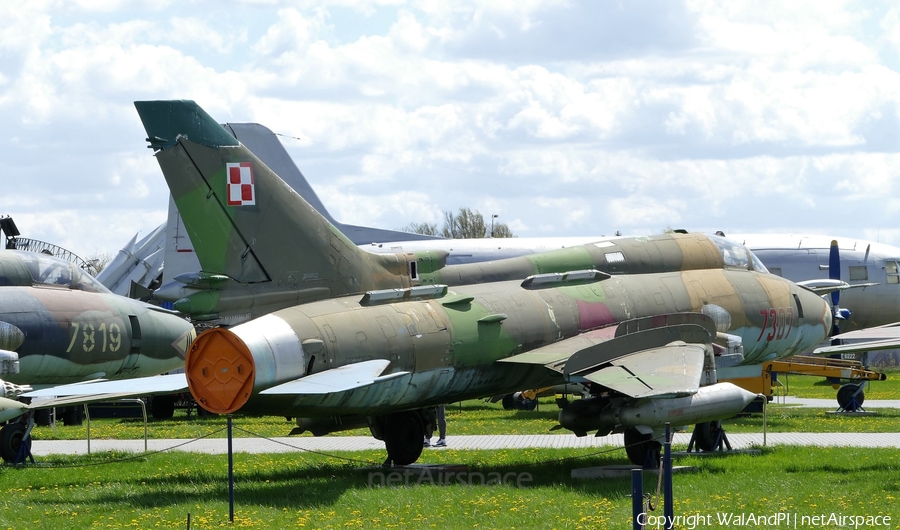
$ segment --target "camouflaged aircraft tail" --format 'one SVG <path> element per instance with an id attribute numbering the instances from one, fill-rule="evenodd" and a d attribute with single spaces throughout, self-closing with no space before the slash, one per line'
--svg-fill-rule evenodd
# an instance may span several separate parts
<path id="1" fill-rule="evenodd" d="M 273 282 L 286 289 L 336 296 L 380 288 L 409 287 L 409 268 L 403 256 L 370 254 L 362 251 L 312 207 L 269 168 L 192 100 L 134 102 L 160 165 L 204 271 L 228 276 L 242 283 Z"/>

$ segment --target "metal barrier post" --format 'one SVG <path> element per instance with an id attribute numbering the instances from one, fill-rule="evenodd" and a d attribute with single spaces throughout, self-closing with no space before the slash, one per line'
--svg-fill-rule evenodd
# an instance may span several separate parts
<path id="1" fill-rule="evenodd" d="M 666 530 L 672 530 L 674 521 L 673 490 L 672 478 L 671 433 L 671 426 L 669 422 L 666 422 L 664 453 L 664 465 L 663 469 L 664 475 L 664 516 L 666 521 L 665 526 Z"/>
<path id="2" fill-rule="evenodd" d="M 228 441 L 227 445 L 228 455 L 228 477 L 229 499 L 229 520 L 232 524 L 234 521 L 234 487 L 233 464 L 232 428 L 232 416 L 230 413 L 227 417 L 227 437 Z"/>
<path id="3" fill-rule="evenodd" d="M 87 403 L 83 405 L 85 415 L 87 420 L 87 454 L 90 455 L 91 453 L 91 422 Z"/>
<path id="4" fill-rule="evenodd" d="M 644 530 L 644 525 L 640 523 L 643 512 L 643 475 L 641 469 L 632 469 L 632 500 L 633 522 L 633 530 Z"/>

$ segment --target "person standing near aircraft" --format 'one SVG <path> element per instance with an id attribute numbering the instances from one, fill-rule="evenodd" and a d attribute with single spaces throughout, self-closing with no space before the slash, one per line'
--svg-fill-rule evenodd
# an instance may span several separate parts
<path id="1" fill-rule="evenodd" d="M 439 439 L 434 445 L 434 447 L 447 447 L 446 438 L 446 422 L 445 405 L 440 405 L 434 408 L 434 420 L 437 424 L 439 435 Z M 432 424 L 432 430 L 428 434 L 424 440 L 424 447 L 431 447 L 430 440 L 434 433 L 433 429 L 434 425 Z"/>

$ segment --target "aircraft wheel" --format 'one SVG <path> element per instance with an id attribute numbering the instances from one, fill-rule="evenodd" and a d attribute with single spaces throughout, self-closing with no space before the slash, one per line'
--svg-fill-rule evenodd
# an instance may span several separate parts
<path id="1" fill-rule="evenodd" d="M 845 410 L 853 412 L 860 409 L 864 401 L 864 392 L 860 391 L 857 395 L 856 393 L 860 387 L 856 384 L 849 383 L 840 387 L 837 394 L 837 400 L 839 405 Z M 854 394 L 856 395 L 854 399 Z"/>
<path id="2" fill-rule="evenodd" d="M 26 424 L 19 422 L 7 424 L 0 429 L 0 456 L 5 462 L 10 463 L 14 462 L 23 440 L 26 429 Z"/>
<path id="3" fill-rule="evenodd" d="M 660 461 L 662 444 L 654 440 L 651 434 L 641 434 L 637 429 L 629 428 L 624 431 L 624 440 L 626 453 L 632 463 L 641 466 L 646 469 L 652 469 L 657 467 Z"/>
<path id="4" fill-rule="evenodd" d="M 34 411 L 34 417 L 35 425 L 40 426 L 50 426 L 51 422 L 51 409 L 39 409 Z"/>
<path id="5" fill-rule="evenodd" d="M 158 420 L 164 420 L 171 419 L 174 415 L 176 396 L 174 395 L 157 395 L 152 397 L 150 403 L 151 415 Z"/>
<path id="6" fill-rule="evenodd" d="M 517 409 L 514 396 L 512 394 L 508 394 L 503 396 L 501 403 L 504 410 L 512 410 Z"/>
<path id="7" fill-rule="evenodd" d="M 83 406 L 70 406 L 62 409 L 62 413 L 63 425 L 68 426 L 78 426 L 83 424 Z"/>
<path id="8" fill-rule="evenodd" d="M 420 415 L 415 411 L 405 411 L 386 416 L 384 426 L 384 440 L 389 459 L 396 465 L 406 465 L 414 463 L 420 456 L 423 449 L 424 429 Z"/>
<path id="9" fill-rule="evenodd" d="M 706 422 L 696 424 L 694 431 L 694 438 L 697 448 L 703 451 L 708 452 L 714 451 L 717 447 L 721 431 L 722 433 L 721 421 L 717 420 L 716 421 Z"/>

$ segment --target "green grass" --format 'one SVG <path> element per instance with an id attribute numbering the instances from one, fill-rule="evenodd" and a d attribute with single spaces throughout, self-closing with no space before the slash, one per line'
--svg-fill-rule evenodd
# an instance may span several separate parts
<path id="1" fill-rule="evenodd" d="M 499 403 L 488 403 L 482 400 L 471 400 L 446 406 L 449 435 L 526 434 L 546 434 L 557 422 L 558 410 L 552 397 L 540 399 L 539 409 L 535 411 L 505 411 Z M 770 432 L 900 432 L 900 409 L 878 409 L 878 416 L 852 418 L 826 414 L 825 410 L 781 406 L 772 403 L 769 407 L 768 428 Z M 172 420 L 150 420 L 148 434 L 149 438 L 195 438 L 219 431 L 214 437 L 225 437 L 223 419 L 219 417 L 199 418 L 195 415 L 188 419 L 183 411 L 178 411 Z M 94 419 L 91 424 L 91 437 L 97 439 L 136 439 L 144 437 L 143 421 L 134 419 Z M 793 396 L 834 399 L 837 391 L 823 378 L 798 376 L 780 377 Z M 238 416 L 236 422 L 244 429 L 266 437 L 286 436 L 295 425 L 282 417 L 260 417 Z M 889 372 L 887 381 L 874 381 L 866 392 L 866 399 L 900 399 L 900 371 Z M 67 427 L 59 423 L 55 429 L 48 427 L 35 427 L 34 439 L 87 439 L 87 425 Z M 738 418 L 727 424 L 728 430 L 735 432 L 762 432 L 762 419 L 759 415 L 748 418 Z M 368 429 L 356 429 L 335 434 L 346 435 L 370 436 Z M 245 436 L 240 431 L 235 436 Z M 838 406 L 835 400 L 832 410 Z"/>
<path id="2" fill-rule="evenodd" d="M 767 409 L 766 428 L 768 432 L 853 433 L 900 433 L 900 409 L 877 409 L 877 415 L 857 416 L 837 414 L 829 414 L 827 410 L 794 406 L 782 406 L 770 404 Z M 722 422 L 728 432 L 741 433 L 760 433 L 763 429 L 763 417 L 760 413 L 745 417 L 736 417 Z"/>
<path id="3" fill-rule="evenodd" d="M 473 400 L 447 405 L 446 412 L 448 427 L 454 435 L 512 434 L 544 434 L 557 423 L 558 410 L 552 398 L 544 398 L 538 411 L 505 411 L 499 403 L 487 403 L 481 400 Z M 189 420 L 183 411 L 177 411 L 173 420 L 149 420 L 148 437 L 153 438 L 193 438 L 207 435 L 224 427 L 225 421 L 223 417 L 197 418 L 195 414 Z M 99 439 L 133 439 L 142 438 L 144 434 L 143 420 L 139 419 L 94 419 L 91 423 L 91 437 Z M 249 431 L 266 437 L 287 436 L 295 424 L 279 416 L 243 416 L 237 415 L 234 423 Z M 87 435 L 87 422 L 80 426 L 63 426 L 58 422 L 56 427 L 34 427 L 34 439 L 85 439 Z M 336 433 L 336 435 L 371 435 L 367 428 Z M 214 437 L 226 437 L 226 432 L 220 431 Z M 237 432 L 236 437 L 244 434 Z"/>
<path id="4" fill-rule="evenodd" d="M 571 480 L 571 468 L 625 463 L 624 450 L 544 449 L 489 451 L 446 450 L 426 452 L 427 463 L 468 464 L 470 473 L 531 474 L 527 487 L 464 485 L 414 485 L 370 488 L 370 472 L 380 472 L 379 468 L 360 469 L 366 464 L 312 454 L 236 454 L 235 527 L 382 528 L 630 528 L 631 506 L 629 479 Z M 86 457 L 58 457 L 43 460 L 57 467 L 0 468 L 0 528 L 185 528 L 190 513 L 192 529 L 229 526 L 225 456 L 173 453 L 116 461 L 123 455 L 108 453 Z M 896 524 L 900 515 L 900 449 L 874 449 L 781 447 L 764 449 L 762 456 L 687 457 L 676 463 L 698 466 L 698 473 L 675 475 L 675 514 L 717 517 L 717 513 L 772 515 L 780 512 L 801 515 L 892 515 Z M 372 451 L 340 455 L 363 461 L 378 462 L 382 454 Z M 655 488 L 656 480 L 646 475 L 646 491 Z"/>
<path id="5" fill-rule="evenodd" d="M 774 391 L 778 395 L 787 395 L 804 398 L 818 398 L 835 400 L 837 391 L 830 382 L 820 377 L 793 375 L 788 376 L 781 374 L 778 379 L 784 386 Z M 900 400 L 900 371 L 895 368 L 890 368 L 885 370 L 878 369 L 887 375 L 887 381 L 871 381 L 865 392 L 866 399 L 885 400 Z"/>
<path id="6" fill-rule="evenodd" d="M 557 423 L 558 411 L 552 398 L 541 398 L 539 411 L 505 411 L 501 405 L 475 400 L 452 404 L 446 408 L 449 436 L 501 434 L 545 434 Z M 900 432 L 900 409 L 878 409 L 876 416 L 856 417 L 827 414 L 826 410 L 837 408 L 836 401 L 833 408 L 818 409 L 770 404 L 768 408 L 768 432 Z M 225 421 L 222 417 L 186 418 L 183 411 L 178 411 L 172 420 L 149 420 L 148 436 L 155 439 L 176 438 L 195 438 L 215 433 L 213 437 L 225 437 L 224 427 Z M 138 439 L 144 436 L 143 422 L 137 419 L 96 419 L 91 422 L 91 439 Z M 268 437 L 287 436 L 295 424 L 282 417 L 270 416 L 236 416 L 235 425 L 253 433 Z M 66 427 L 59 422 L 55 429 L 48 427 L 35 427 L 34 439 L 87 439 L 87 424 Z M 728 420 L 725 427 L 731 432 L 762 432 L 762 415 L 755 415 L 750 417 Z M 335 435 L 370 436 L 368 428 L 335 433 Z M 866 394 L 868 399 L 876 399 L 871 395 L 879 392 L 878 388 Z M 245 433 L 237 431 L 234 436 L 244 437 Z M 817 388 L 815 384 L 809 383 L 807 388 Z M 800 388 L 792 381 L 791 388 Z"/>
<path id="7" fill-rule="evenodd" d="M 530 487 L 447 485 L 413 485 L 398 487 L 370 487 L 370 471 L 379 472 L 384 451 L 355 452 L 329 456 L 308 453 L 236 455 L 236 527 L 392 528 L 630 528 L 630 484 L 628 479 L 572 480 L 569 474 L 574 467 L 628 463 L 622 449 L 537 449 L 490 451 L 463 451 L 452 449 L 424 452 L 420 463 L 468 464 L 470 472 L 531 474 Z M 184 528 L 189 514 L 192 528 L 229 527 L 225 456 L 173 453 L 131 456 L 119 453 L 42 457 L 38 467 L 0 468 L 0 528 Z M 698 473 L 675 476 L 676 514 L 717 518 L 717 513 L 771 515 L 783 512 L 800 517 L 818 515 L 891 515 L 895 526 L 900 520 L 900 449 L 777 447 L 763 449 L 762 456 L 686 457 L 676 463 L 698 466 Z M 557 410 L 551 398 L 544 398 L 537 412 L 505 411 L 498 405 L 473 400 L 447 407 L 449 436 L 468 434 L 515 434 L 544 433 L 556 423 Z M 877 417 L 828 416 L 823 410 L 769 405 L 768 432 L 900 432 L 900 409 L 879 409 Z M 223 428 L 224 418 L 187 419 L 179 411 L 172 421 L 151 421 L 149 434 L 155 438 L 194 438 Z M 144 430 L 140 420 L 94 420 L 92 438 L 141 438 Z M 294 425 L 281 417 L 238 417 L 235 426 L 266 436 L 285 436 Z M 792 376 L 789 381 L 792 396 L 834 398 L 834 390 L 817 378 Z M 900 399 L 900 372 L 872 385 L 866 399 Z M 35 438 L 85 439 L 87 427 L 57 427 L 55 433 L 48 427 L 36 428 Z M 762 432 L 761 416 L 727 421 L 728 432 Z M 337 434 L 370 435 L 366 429 Z M 655 487 L 655 479 L 647 475 L 645 488 Z"/>

